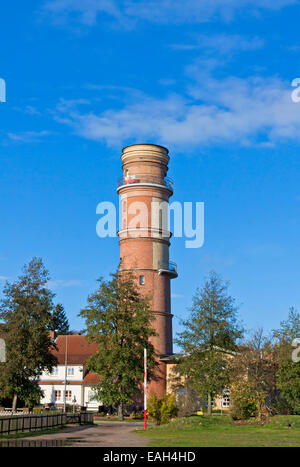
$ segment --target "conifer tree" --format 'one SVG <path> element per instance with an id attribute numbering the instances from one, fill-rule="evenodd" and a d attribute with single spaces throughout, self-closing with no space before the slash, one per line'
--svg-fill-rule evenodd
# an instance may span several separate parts
<path id="1" fill-rule="evenodd" d="M 65 312 L 64 308 L 61 304 L 57 304 L 54 309 L 52 313 L 49 329 L 51 331 L 55 331 L 59 334 L 68 334 L 70 330 L 69 327 L 69 322 Z"/>
<path id="2" fill-rule="evenodd" d="M 178 334 L 177 343 L 182 348 L 185 355 L 178 363 L 178 373 L 184 377 L 186 387 L 208 399 L 208 413 L 211 414 L 211 408 L 213 397 L 222 394 L 223 389 L 227 389 L 229 382 L 228 357 L 226 353 L 236 350 L 236 342 L 242 335 L 242 330 L 237 320 L 237 308 L 234 300 L 228 293 L 228 285 L 216 272 L 212 270 L 202 289 L 198 288 L 194 297 L 189 319 L 183 322 L 184 331 Z"/>

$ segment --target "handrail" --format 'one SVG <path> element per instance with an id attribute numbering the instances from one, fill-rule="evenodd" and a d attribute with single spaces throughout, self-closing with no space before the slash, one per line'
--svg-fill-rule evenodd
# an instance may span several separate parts
<path id="1" fill-rule="evenodd" d="M 159 185 L 164 186 L 173 192 L 173 180 L 168 177 L 162 178 L 157 176 L 153 176 L 148 174 L 138 174 L 135 176 L 133 175 L 127 179 L 123 176 L 118 179 L 117 187 L 120 188 L 121 186 L 130 185 L 138 183 L 151 183 Z"/>
<path id="2" fill-rule="evenodd" d="M 168 264 L 163 262 L 160 262 L 159 265 L 159 270 L 172 273 L 175 274 L 177 274 L 177 264 L 175 262 L 171 261 L 169 261 Z"/>

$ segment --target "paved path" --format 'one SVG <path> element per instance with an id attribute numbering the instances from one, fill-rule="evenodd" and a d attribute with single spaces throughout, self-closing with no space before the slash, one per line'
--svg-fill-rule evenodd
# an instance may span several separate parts
<path id="1" fill-rule="evenodd" d="M 79 446 L 86 447 L 90 446 L 95 447 L 144 447 L 148 444 L 145 438 L 133 433 L 132 430 L 143 427 L 143 423 L 139 422 L 124 422 L 96 421 L 94 426 L 71 426 L 55 433 L 37 436 L 33 436 L 26 438 L 22 438 L 22 440 L 37 442 L 35 441 L 45 441 L 50 442 L 53 440 L 60 442 L 64 445 L 69 446 Z"/>

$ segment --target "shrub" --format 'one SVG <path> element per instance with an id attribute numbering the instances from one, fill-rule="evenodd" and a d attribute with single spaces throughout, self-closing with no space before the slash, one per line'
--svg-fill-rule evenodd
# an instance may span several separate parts
<path id="1" fill-rule="evenodd" d="M 176 403 L 176 399 L 174 395 L 167 395 L 162 398 L 161 411 L 161 423 L 166 423 L 170 420 L 178 415 L 178 409 Z"/>
<path id="2" fill-rule="evenodd" d="M 148 414 L 150 417 L 150 418 L 154 420 L 157 425 L 160 425 L 161 423 L 161 400 L 157 398 L 158 397 L 154 394 L 153 393 L 150 397 L 147 410 Z"/>
<path id="3" fill-rule="evenodd" d="M 257 415 L 257 402 L 250 388 L 245 384 L 239 385 L 231 389 L 231 403 L 230 414 L 233 420 L 244 420 L 248 419 Z"/>
<path id="4" fill-rule="evenodd" d="M 185 417 L 189 415 L 193 414 L 197 412 L 201 406 L 201 401 L 199 396 L 194 392 L 188 389 L 184 390 L 181 390 L 177 391 L 177 397 L 176 399 L 179 412 L 178 413 L 180 417 Z"/>
<path id="5" fill-rule="evenodd" d="M 166 395 L 160 399 L 154 394 L 152 394 L 149 401 L 148 411 L 149 417 L 155 421 L 156 425 L 160 425 L 168 422 L 172 418 L 176 417 L 178 414 L 178 409 L 176 405 L 176 400 L 174 395 Z"/>

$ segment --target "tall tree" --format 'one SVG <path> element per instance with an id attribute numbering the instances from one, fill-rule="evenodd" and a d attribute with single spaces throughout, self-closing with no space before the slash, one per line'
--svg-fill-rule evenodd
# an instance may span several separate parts
<path id="1" fill-rule="evenodd" d="M 156 365 L 153 345 L 148 340 L 155 335 L 152 325 L 154 317 L 150 310 L 148 300 L 139 295 L 132 275 L 111 274 L 111 280 L 107 281 L 99 279 L 99 287 L 93 294 L 88 297 L 88 306 L 79 313 L 86 321 L 86 331 L 88 340 L 97 343 L 98 351 L 88 359 L 87 367 L 100 376 L 100 382 L 95 388 L 97 399 L 108 405 L 117 404 L 119 417 L 123 419 L 123 404 L 130 402 L 140 391 L 140 386 L 143 380 L 143 361 L 144 349 L 147 348 L 148 364 L 148 378 L 153 377 L 153 371 Z"/>
<path id="2" fill-rule="evenodd" d="M 69 322 L 65 312 L 64 308 L 61 304 L 57 304 L 54 309 L 51 315 L 51 319 L 50 324 L 48 328 L 51 331 L 57 331 L 58 334 L 68 334 L 70 330 L 69 327 Z"/>
<path id="3" fill-rule="evenodd" d="M 298 311 L 294 307 L 290 307 L 287 319 L 285 321 L 281 321 L 278 329 L 273 329 L 273 337 L 281 351 L 288 350 L 289 353 L 293 340 L 300 337 L 300 315 Z"/>
<path id="4" fill-rule="evenodd" d="M 273 334 L 276 344 L 274 348 L 274 353 L 277 359 L 278 368 L 276 376 L 277 380 L 277 386 L 280 391 L 280 397 L 282 409 L 290 413 L 300 413 L 300 364 L 297 357 L 299 357 L 299 351 L 293 344 L 294 339 L 300 339 L 300 315 L 294 307 L 290 307 L 287 320 L 281 322 L 279 329 L 273 330 Z M 300 347 L 299 343 L 296 342 L 297 347 Z M 294 356 L 295 350 L 297 355 Z"/>
<path id="5" fill-rule="evenodd" d="M 3 291 L 4 298 L 0 301 L 0 318 L 2 322 L 2 334 L 6 344 L 6 362 L 1 364 L 0 379 L 0 390 L 3 397 L 13 397 L 13 409 L 15 412 L 18 397 L 29 404 L 39 401 L 42 391 L 34 381 L 45 368 L 49 371 L 57 364 L 56 358 L 50 352 L 54 345 L 51 341 L 48 328 L 53 308 L 53 293 L 45 287 L 49 277 L 48 272 L 39 258 L 33 258 L 31 262 L 23 267 L 23 273 L 16 282 L 11 283 L 7 282 Z"/>
<path id="6" fill-rule="evenodd" d="M 258 328 L 257 330 L 253 331 L 249 339 L 240 346 L 236 355 L 230 362 L 231 388 L 231 393 L 232 413 L 239 414 L 247 413 L 249 406 L 253 406 L 253 411 L 252 415 L 257 415 L 260 420 L 266 414 L 270 413 L 272 406 L 277 399 L 276 382 L 275 378 L 277 366 L 274 356 L 272 339 L 265 336 L 262 329 Z"/>
<path id="7" fill-rule="evenodd" d="M 210 415 L 213 397 L 222 393 L 229 383 L 228 360 L 228 352 L 235 351 L 237 339 L 241 338 L 243 331 L 237 320 L 237 308 L 234 300 L 228 293 L 228 283 L 223 281 L 221 277 L 212 270 L 202 289 L 198 288 L 194 297 L 189 319 L 183 322 L 185 330 L 178 335 L 177 342 L 186 356 L 181 359 L 178 365 L 178 373 L 184 377 L 186 387 L 198 393 L 203 397 L 207 397 L 208 403 L 208 412 Z"/>

